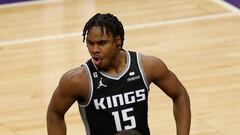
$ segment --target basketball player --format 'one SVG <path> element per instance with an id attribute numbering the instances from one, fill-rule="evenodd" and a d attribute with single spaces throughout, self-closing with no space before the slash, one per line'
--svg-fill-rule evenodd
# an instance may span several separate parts
<path id="1" fill-rule="evenodd" d="M 148 96 L 149 86 L 152 82 L 156 85 L 172 99 L 173 103 L 173 109 L 176 123 L 177 135 L 189 135 L 191 115 L 190 112 L 190 101 L 186 90 L 177 78 L 158 57 L 149 56 L 136 52 L 125 50 L 122 48 L 124 43 L 124 30 L 122 24 L 116 17 L 111 14 L 102 14 L 98 13 L 91 18 L 86 24 L 83 30 L 83 42 L 86 41 L 87 47 L 91 57 L 86 63 L 79 67 L 71 70 L 65 73 L 60 80 L 59 84 L 53 95 L 48 108 L 47 117 L 47 121 L 48 135 L 66 135 L 66 126 L 64 116 L 73 103 L 77 101 L 79 105 L 80 114 L 84 123 L 87 135 L 113 135 L 119 131 L 133 129 L 138 131 L 143 135 L 150 135 L 148 124 Z"/>

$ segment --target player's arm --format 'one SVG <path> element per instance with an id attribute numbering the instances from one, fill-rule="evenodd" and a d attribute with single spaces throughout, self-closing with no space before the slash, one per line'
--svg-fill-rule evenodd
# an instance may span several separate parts
<path id="1" fill-rule="evenodd" d="M 177 135 L 189 135 L 191 119 L 190 102 L 190 100 L 187 91 L 178 79 L 174 73 L 170 71 L 164 63 L 159 59 L 155 57 L 147 56 L 142 56 L 143 65 L 146 73 L 147 79 L 155 84 L 160 88 L 172 99 L 173 103 L 173 107 L 174 115 L 176 123 L 177 131 Z"/>
<path id="2" fill-rule="evenodd" d="M 64 116 L 67 111 L 76 100 L 80 97 L 87 97 L 88 92 L 84 90 L 86 90 L 88 85 L 86 85 L 87 83 L 86 75 L 84 72 L 83 68 L 77 68 L 79 69 L 74 69 L 64 74 L 61 79 L 58 86 L 54 92 L 48 107 L 47 116 L 47 123 L 48 135 L 66 135 L 66 126 Z"/>

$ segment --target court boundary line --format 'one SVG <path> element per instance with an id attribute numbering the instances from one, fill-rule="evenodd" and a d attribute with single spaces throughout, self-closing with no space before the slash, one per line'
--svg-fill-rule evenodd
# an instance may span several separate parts
<path id="1" fill-rule="evenodd" d="M 15 7 L 28 6 L 32 5 L 45 4 L 57 2 L 61 2 L 63 0 L 39 0 L 37 1 L 25 1 L 21 2 L 13 3 L 4 4 L 0 5 L 0 9 L 11 8 Z"/>
<path id="2" fill-rule="evenodd" d="M 219 5 L 220 5 L 224 7 L 232 12 L 237 14 L 240 15 L 240 9 L 229 3 L 223 0 L 211 0 L 214 2 Z"/>
<path id="3" fill-rule="evenodd" d="M 174 24 L 178 24 L 182 23 L 198 21 L 204 20 L 208 20 L 220 18 L 225 17 L 233 16 L 237 15 L 231 12 L 226 12 L 228 13 L 223 13 L 210 15 L 202 16 L 191 17 L 187 18 L 177 19 L 162 21 L 153 22 L 149 23 L 137 24 L 130 26 L 126 26 L 126 29 L 129 30 L 133 30 L 137 29 L 153 27 L 158 26 Z"/>
<path id="4" fill-rule="evenodd" d="M 231 12 L 227 12 L 227 13 L 216 14 L 212 15 L 201 16 L 185 18 L 181 19 L 176 19 L 164 21 L 160 21 L 147 23 L 125 26 L 125 31 L 136 30 L 153 27 L 165 25 L 178 24 L 182 23 L 198 21 L 203 20 L 208 20 L 220 18 L 225 17 L 235 16 L 236 14 Z M 56 35 L 43 36 L 30 38 L 14 40 L 11 40 L 0 42 L 0 46 L 10 46 L 20 44 L 24 44 L 41 41 L 52 40 L 67 38 L 69 37 L 82 36 L 82 32 L 70 32 L 72 33 L 67 33 Z"/>

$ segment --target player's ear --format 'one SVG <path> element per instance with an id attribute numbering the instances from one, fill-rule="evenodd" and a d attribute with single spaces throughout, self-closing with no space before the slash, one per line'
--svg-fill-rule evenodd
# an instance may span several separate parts
<path id="1" fill-rule="evenodd" d="M 120 48 L 121 48 L 122 42 L 121 37 L 120 36 L 116 36 L 115 41 L 116 41 L 116 45 Z"/>

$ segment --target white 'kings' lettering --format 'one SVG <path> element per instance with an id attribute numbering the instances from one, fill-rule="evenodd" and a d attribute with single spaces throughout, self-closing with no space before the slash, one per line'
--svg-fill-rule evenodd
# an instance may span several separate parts
<path id="1" fill-rule="evenodd" d="M 106 109 L 120 106 L 127 104 L 131 104 L 136 102 L 140 102 L 146 100 L 146 96 L 145 89 L 139 89 L 141 90 L 132 91 L 121 94 L 113 95 L 114 96 L 103 97 L 99 99 L 95 99 L 93 100 L 94 102 L 95 108 L 98 110 L 102 109 Z"/>

